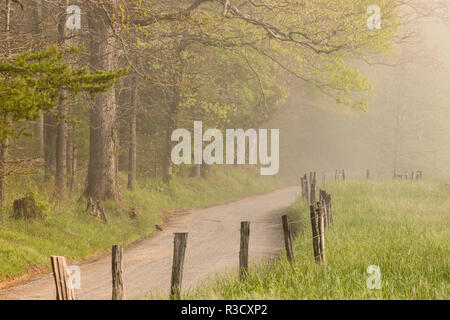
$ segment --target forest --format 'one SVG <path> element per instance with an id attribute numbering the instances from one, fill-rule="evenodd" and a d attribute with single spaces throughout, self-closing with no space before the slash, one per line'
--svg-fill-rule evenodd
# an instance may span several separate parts
<path id="1" fill-rule="evenodd" d="M 65 197 L 75 161 L 78 167 L 87 167 L 87 179 L 83 197 L 120 200 L 119 170 L 128 172 L 128 188 L 134 190 L 138 170 L 150 175 L 153 168 L 144 165 L 155 155 L 148 151 L 153 149 L 164 181 L 168 181 L 175 172 L 170 160 L 171 141 L 170 136 L 173 130 L 194 125 L 192 120 L 201 120 L 212 128 L 256 128 L 273 117 L 279 103 L 285 99 L 287 82 L 295 78 L 301 79 L 343 104 L 365 109 L 367 102 L 363 96 L 371 87 L 369 82 L 357 69 L 347 62 L 349 58 L 362 58 L 388 50 L 399 23 L 394 13 L 395 1 L 381 2 L 385 17 L 382 30 L 368 30 L 366 25 L 368 1 L 358 1 L 358 5 L 344 1 L 295 1 L 284 4 L 268 3 L 213 1 L 189 1 L 182 7 L 178 1 L 80 1 L 80 30 L 67 28 L 76 13 L 66 11 L 74 1 L 30 1 L 26 4 L 8 1 L 2 21 L 2 113 L 2 166 L 0 177 L 0 198 L 4 204 L 7 192 L 4 179 L 12 172 L 37 166 L 36 160 L 42 158 L 46 176 L 54 178 L 54 198 Z M 34 142 L 28 153 L 14 161 L 14 140 L 27 133 Z M 138 153 L 138 144 L 145 150 Z"/>
<path id="2" fill-rule="evenodd" d="M 113 244 L 131 245 L 159 230 L 164 237 L 167 229 L 177 232 L 169 222 L 178 211 L 218 204 L 273 190 L 277 196 L 267 207 L 276 212 L 293 204 L 299 190 L 282 188 L 298 188 L 304 172 L 314 171 L 325 186 L 339 170 L 347 170 L 347 179 L 369 178 L 391 179 L 417 172 L 434 181 L 450 177 L 449 128 L 449 45 L 450 5 L 445 1 L 373 0 L 0 0 L 0 289 L 13 285 L 18 278 L 28 279 L 49 271 L 48 256 L 63 256 L 77 264 L 96 255 L 108 254 Z M 184 297 L 255 298 L 246 291 L 227 291 L 225 282 L 215 289 L 199 289 Z M 331 188 L 339 200 L 346 201 L 357 188 L 350 185 L 345 189 Z M 438 292 L 420 291 L 416 297 L 443 297 L 445 288 Z M 287 298 L 311 297 L 282 291 L 276 297 Z M 307 207 L 296 201 L 294 217 Z M 337 204 L 359 219 L 355 208 Z M 361 297 L 352 290 L 337 297 Z M 335 297 L 324 290 L 323 294 L 312 298 Z M 266 298 L 266 287 L 255 289 Z M 179 223 L 187 229 L 192 220 Z M 395 188 L 390 180 L 385 188 Z M 390 298 L 404 297 L 394 292 Z"/>

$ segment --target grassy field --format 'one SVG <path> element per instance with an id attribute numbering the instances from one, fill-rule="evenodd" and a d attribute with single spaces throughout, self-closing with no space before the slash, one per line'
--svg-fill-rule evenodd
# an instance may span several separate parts
<path id="1" fill-rule="evenodd" d="M 0 282 L 22 275 L 30 271 L 38 271 L 49 267 L 49 255 L 63 255 L 72 261 L 81 259 L 93 254 L 98 254 L 110 249 L 112 244 L 127 245 L 149 234 L 155 229 L 155 224 L 162 223 L 162 211 L 166 210 L 194 208 L 222 202 L 257 193 L 271 190 L 276 187 L 274 180 L 261 177 L 257 171 L 234 168 L 219 168 L 210 172 L 207 178 L 176 178 L 169 186 L 153 180 L 140 180 L 136 192 L 122 191 L 123 200 L 119 203 L 105 203 L 108 219 L 108 224 L 103 224 L 85 212 L 86 205 L 85 201 L 79 202 L 72 201 L 62 202 L 56 205 L 48 203 L 53 183 L 45 183 L 34 177 L 25 177 L 9 180 L 8 188 L 10 200 L 22 196 L 28 192 L 33 192 L 43 207 L 49 207 L 47 219 L 43 222 L 16 221 L 10 218 L 10 209 L 0 214 Z M 131 208 L 137 208 L 138 219 L 130 219 L 129 214 Z M 29 190 L 22 190 L 25 184 Z M 121 185 L 127 185 L 124 180 Z"/>
<path id="2" fill-rule="evenodd" d="M 291 267 L 284 256 L 278 261 L 272 264 L 253 266 L 246 281 L 240 282 L 234 274 L 219 277 L 211 282 L 202 284 L 194 291 L 187 293 L 183 298 L 238 299 L 450 299 L 449 249 L 450 185 L 437 182 L 387 181 L 348 181 L 337 185 L 331 184 L 322 187 L 332 194 L 334 210 L 334 224 L 326 233 L 326 249 L 327 263 L 321 266 L 315 264 L 313 257 L 309 211 L 304 202 L 300 200 L 291 207 L 291 221 L 297 221 L 298 234 L 294 242 L 295 264 Z M 381 290 L 368 290 L 366 283 L 369 276 L 366 271 L 369 265 L 378 265 L 381 270 Z"/>

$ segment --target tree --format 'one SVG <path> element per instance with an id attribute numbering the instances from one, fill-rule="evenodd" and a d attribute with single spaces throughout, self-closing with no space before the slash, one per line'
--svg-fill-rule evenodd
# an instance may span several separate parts
<path id="1" fill-rule="evenodd" d="M 0 142 L 4 143 L 10 136 L 17 136 L 23 133 L 23 128 L 20 123 L 24 124 L 28 121 L 35 121 L 40 117 L 41 111 L 52 112 L 61 101 L 60 89 L 75 94 L 81 91 L 85 91 L 95 94 L 103 91 L 112 86 L 117 78 L 126 71 L 120 70 L 115 72 L 109 71 L 100 71 L 91 72 L 87 67 L 81 68 L 73 68 L 63 60 L 71 55 L 77 54 L 81 51 L 75 47 L 62 51 L 54 46 L 38 52 L 28 51 L 0 61 L 0 111 Z M 2 199 L 4 199 L 5 189 L 0 190 Z M 6 167 L 6 161 L 2 161 L 2 165 Z"/>
<path id="2" fill-rule="evenodd" d="M 368 30 L 366 23 L 369 1 L 328 0 L 279 2 L 274 0 L 255 1 L 193 0 L 182 6 L 179 1 L 149 2 L 130 3 L 122 9 L 121 18 L 132 38 L 136 38 L 148 54 L 147 58 L 152 66 L 140 71 L 160 90 L 166 116 L 164 159 L 165 177 L 171 174 L 170 151 L 171 147 L 170 134 L 180 115 L 180 105 L 185 104 L 184 97 L 188 98 L 192 116 L 202 113 L 202 106 L 215 105 L 218 111 L 226 106 L 238 107 L 239 112 L 228 112 L 229 125 L 238 122 L 243 126 L 261 123 L 268 120 L 274 112 L 273 107 L 280 99 L 264 99 L 281 94 L 275 88 L 263 84 L 264 80 L 283 78 L 279 76 L 283 71 L 285 78 L 296 77 L 310 84 L 317 90 L 336 99 L 338 103 L 365 110 L 368 104 L 367 94 L 373 88 L 369 82 L 351 62 L 354 58 L 369 61 L 372 55 L 386 52 L 392 45 L 393 36 L 400 24 L 396 10 L 400 4 L 395 1 L 380 1 L 379 5 L 383 13 L 383 30 Z M 235 64 L 226 66 L 242 76 L 241 70 L 246 70 L 260 86 L 242 87 L 232 92 L 237 94 L 230 99 L 232 87 L 218 77 L 230 69 L 221 69 L 228 56 Z M 200 60 L 214 47 L 216 59 Z M 211 93 L 221 90 L 229 97 L 220 97 Z M 129 42 L 123 46 L 125 53 L 132 48 Z M 256 106 L 252 98 L 255 92 L 259 93 L 255 100 L 259 100 Z M 249 82 L 245 75 L 240 83 Z M 218 82 L 222 84 L 223 88 L 215 88 Z M 214 71 L 208 74 L 204 71 L 209 68 Z M 191 59 L 196 53 L 199 59 Z M 202 90 L 207 94 L 199 95 Z M 182 118 L 187 119 L 183 112 Z"/>
<path id="3" fill-rule="evenodd" d="M 116 126 L 117 114 L 117 106 L 115 90 L 111 89 L 98 95 L 94 106 L 92 107 L 90 117 L 90 143 L 89 162 L 87 184 L 84 194 L 85 197 L 91 197 L 97 199 L 107 199 L 120 200 L 120 193 L 118 180 L 117 137 L 117 130 Z M 88 17 L 88 21 L 90 33 L 90 49 L 89 49 L 91 64 L 98 69 L 117 70 L 119 65 L 119 55 L 116 34 L 117 23 L 112 20 L 113 11 L 118 9 L 118 0 L 102 1 L 97 2 L 87 1 L 89 6 Z"/>

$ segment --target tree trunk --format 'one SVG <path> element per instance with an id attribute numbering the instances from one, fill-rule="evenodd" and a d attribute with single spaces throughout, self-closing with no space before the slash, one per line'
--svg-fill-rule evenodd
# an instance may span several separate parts
<path id="1" fill-rule="evenodd" d="M 172 144 L 171 140 L 172 126 L 170 126 L 170 120 L 168 126 L 166 133 L 166 137 L 164 150 L 163 163 L 163 180 L 165 183 L 169 183 L 171 179 L 173 171 L 172 163 L 171 158 L 171 154 Z"/>
<path id="2" fill-rule="evenodd" d="M 128 189 L 132 191 L 136 190 L 136 153 L 137 145 L 136 132 L 137 128 L 136 124 L 137 104 L 138 88 L 137 75 L 134 74 L 132 82 L 131 106 L 130 125 L 129 142 L 128 177 Z"/>
<path id="3" fill-rule="evenodd" d="M 6 192 L 6 183 L 7 167 L 7 163 L 9 143 L 8 136 L 1 142 L 0 153 L 0 208 L 3 208 L 5 206 Z M 10 54 L 9 41 L 9 37 L 11 22 L 11 0 L 6 1 L 5 23 L 5 27 L 6 45 L 8 46 L 7 51 L 7 56 L 11 55 Z"/>
<path id="4" fill-rule="evenodd" d="M 66 150 L 66 165 L 67 169 L 66 173 L 67 175 L 66 184 L 70 191 L 71 182 L 73 178 L 73 148 L 74 150 L 73 142 L 73 138 L 72 138 L 70 133 L 68 133 L 68 136 Z M 69 197 L 71 198 L 72 194 L 70 193 Z"/>
<path id="5" fill-rule="evenodd" d="M 66 153 L 67 149 L 67 125 L 66 121 L 67 111 L 66 93 L 64 91 L 62 99 L 58 107 L 58 111 L 60 119 L 57 129 L 56 148 L 55 147 L 56 155 L 55 182 L 54 197 L 57 199 L 63 199 L 66 185 L 67 161 L 67 157 Z"/>
<path id="6" fill-rule="evenodd" d="M 56 161 L 55 152 L 56 138 L 57 134 L 56 129 L 57 123 L 55 118 L 51 115 L 46 114 L 44 117 L 44 142 L 45 146 L 44 150 L 45 170 L 45 175 L 47 179 L 54 174 L 55 168 L 55 159 Z"/>
<path id="7" fill-rule="evenodd" d="M 71 174 L 69 180 L 69 197 L 72 198 L 75 180 L 75 176 L 77 168 L 77 148 L 75 144 L 73 144 L 72 152 L 71 167 Z"/>
<path id="8" fill-rule="evenodd" d="M 35 126 L 36 151 L 36 155 L 40 158 L 44 159 L 45 155 L 44 147 L 44 115 L 42 111 L 38 120 L 36 121 Z M 34 23 L 34 28 L 33 32 L 36 39 L 42 36 L 42 32 L 41 23 L 43 14 L 42 10 L 43 10 L 42 0 L 35 0 L 35 6 L 34 11 L 35 11 L 33 23 Z"/>
<path id="9" fill-rule="evenodd" d="M 117 141 L 116 123 L 117 113 L 117 105 L 114 87 L 97 95 L 95 105 L 91 108 L 90 117 L 90 153 L 88 171 L 87 187 L 83 196 L 101 200 L 106 199 L 120 200 L 120 194 L 118 180 Z M 91 32 L 90 47 L 91 63 L 95 69 L 102 70 L 116 70 L 118 66 L 118 56 L 116 52 L 116 42 L 110 22 L 109 18 L 104 9 L 111 11 L 111 7 L 116 7 L 117 0 L 114 0 L 102 6 L 92 5 L 88 11 L 88 21 Z"/>
<path id="10" fill-rule="evenodd" d="M 38 120 L 36 121 L 35 126 L 35 138 L 37 143 L 36 148 L 36 154 L 38 157 L 43 159 L 45 157 L 44 152 L 44 116 L 42 112 Z"/>
<path id="11" fill-rule="evenodd" d="M 2 208 L 5 206 L 6 194 L 6 185 L 7 163 L 7 159 L 9 143 L 8 139 L 6 139 L 1 143 L 0 158 L 0 208 Z"/>
<path id="12" fill-rule="evenodd" d="M 68 132 L 67 127 L 68 102 L 68 92 L 65 90 L 60 90 L 60 99 L 58 107 L 58 113 L 59 121 L 57 129 L 56 148 L 55 147 L 56 157 L 55 179 L 54 198 L 59 199 L 64 198 L 65 189 L 66 187 L 67 161 L 67 157 L 66 153 L 67 149 L 67 136 Z M 59 22 L 59 42 L 63 48 L 68 48 L 70 45 L 70 40 L 66 40 L 69 33 L 66 27 L 65 28 L 66 16 L 64 13 Z M 65 4 L 67 7 L 70 1 L 65 0 Z"/>
<path id="13" fill-rule="evenodd" d="M 193 169 L 194 173 L 193 171 L 193 176 L 194 178 L 198 178 L 202 177 L 202 165 L 200 164 L 195 164 Z"/>
<path id="14" fill-rule="evenodd" d="M 170 182 L 173 172 L 173 164 L 171 158 L 171 153 L 173 144 L 171 138 L 172 133 L 176 128 L 176 119 L 178 110 L 178 106 L 180 97 L 180 91 L 178 86 L 181 82 L 180 80 L 182 76 L 177 74 L 173 77 L 177 80 L 173 81 L 176 85 L 173 91 L 172 101 L 170 102 L 167 114 L 167 126 L 165 148 L 163 160 L 163 181 L 167 183 Z"/>

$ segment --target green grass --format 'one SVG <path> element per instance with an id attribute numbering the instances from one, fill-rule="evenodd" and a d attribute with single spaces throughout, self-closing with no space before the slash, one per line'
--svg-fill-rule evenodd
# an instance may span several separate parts
<path id="1" fill-rule="evenodd" d="M 154 225 L 162 222 L 162 210 L 185 209 L 218 203 L 257 193 L 271 190 L 276 187 L 274 180 L 262 177 L 255 171 L 236 168 L 219 168 L 213 171 L 205 178 L 175 178 L 169 186 L 153 180 L 141 180 L 136 192 L 122 191 L 122 199 L 121 203 L 105 202 L 109 222 L 105 225 L 85 212 L 85 201 L 78 203 L 66 201 L 52 206 L 44 222 L 17 221 L 9 218 L 10 210 L 2 214 L 0 224 L 0 281 L 14 278 L 34 269 L 49 268 L 49 255 L 62 255 L 72 261 L 109 250 L 112 244 L 127 245 L 151 233 L 154 229 Z M 43 184 L 35 177 L 22 177 L 8 181 L 9 198 L 24 196 L 25 190 L 38 191 L 43 204 L 48 200 L 52 183 Z M 136 208 L 139 214 L 136 220 L 130 219 L 128 214 L 131 208 Z M 84 180 L 79 179 L 81 185 Z M 121 185 L 126 185 L 124 180 Z"/>
<path id="2" fill-rule="evenodd" d="M 299 221 L 298 234 L 294 241 L 295 264 L 291 267 L 283 254 L 280 260 L 275 263 L 255 266 L 251 268 L 248 278 L 240 283 L 234 272 L 202 284 L 195 290 L 186 294 L 184 298 L 201 299 L 205 298 L 216 299 L 449 299 L 449 246 L 450 186 L 439 182 L 381 181 L 348 181 L 337 185 L 329 184 L 324 187 L 333 197 L 334 215 L 334 225 L 326 231 L 326 264 L 320 266 L 315 263 L 313 257 L 309 211 L 304 202 L 299 200 L 290 209 L 291 221 Z M 370 264 L 380 266 L 382 286 L 381 290 L 369 290 L 366 285 L 367 277 L 366 270 Z"/>

